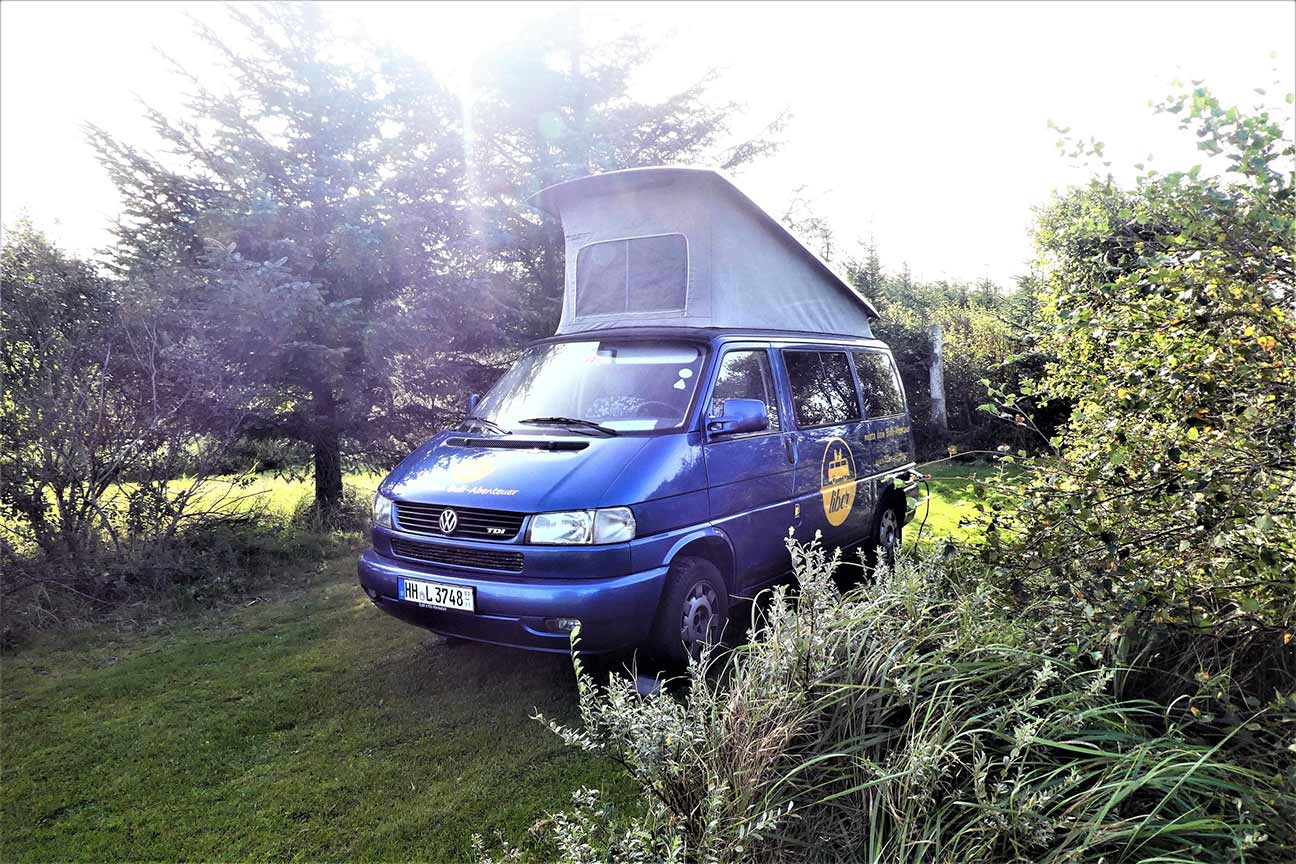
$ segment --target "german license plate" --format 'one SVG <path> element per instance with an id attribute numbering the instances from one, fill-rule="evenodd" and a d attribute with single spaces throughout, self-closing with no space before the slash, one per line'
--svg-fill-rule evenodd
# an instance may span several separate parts
<path id="1" fill-rule="evenodd" d="M 475 612 L 474 587 L 399 578 L 399 598 L 424 606 L 470 612 Z"/>

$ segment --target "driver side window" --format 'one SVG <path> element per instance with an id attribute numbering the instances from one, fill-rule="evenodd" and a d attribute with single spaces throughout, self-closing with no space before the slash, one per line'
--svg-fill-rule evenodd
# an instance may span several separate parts
<path id="1" fill-rule="evenodd" d="M 721 416 L 724 412 L 724 405 L 727 400 L 735 398 L 758 399 L 766 405 L 770 423 L 768 429 L 753 434 L 763 434 L 780 431 L 777 400 L 768 354 L 766 350 L 740 350 L 728 352 L 723 356 L 712 393 L 710 412 L 711 416 Z"/>

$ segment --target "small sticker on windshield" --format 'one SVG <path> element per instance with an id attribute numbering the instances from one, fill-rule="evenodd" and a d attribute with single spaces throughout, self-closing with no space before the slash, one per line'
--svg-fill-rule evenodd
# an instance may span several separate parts
<path id="1" fill-rule="evenodd" d="M 681 379 L 687 379 L 692 377 L 694 373 L 692 369 L 688 368 L 684 368 L 679 370 L 678 374 Z"/>
<path id="2" fill-rule="evenodd" d="M 686 389 L 686 382 L 683 380 L 679 380 L 673 385 L 674 389 L 681 390 Z"/>

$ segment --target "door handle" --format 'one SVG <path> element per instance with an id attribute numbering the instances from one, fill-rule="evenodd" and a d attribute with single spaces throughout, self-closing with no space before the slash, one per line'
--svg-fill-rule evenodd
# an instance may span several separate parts
<path id="1" fill-rule="evenodd" d="M 799 456 L 796 438 L 789 434 L 784 436 L 785 447 L 789 463 L 795 465 L 798 461 Z"/>

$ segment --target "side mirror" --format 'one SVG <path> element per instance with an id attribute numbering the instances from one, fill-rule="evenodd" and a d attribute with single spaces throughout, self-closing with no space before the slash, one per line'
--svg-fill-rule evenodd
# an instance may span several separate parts
<path id="1" fill-rule="evenodd" d="M 474 393 L 469 395 L 467 403 L 467 413 L 470 415 L 474 413 L 481 398 L 479 394 Z"/>
<path id="2" fill-rule="evenodd" d="M 768 429 L 770 424 L 767 408 L 763 401 L 754 399 L 735 398 L 727 400 L 724 404 L 724 412 L 722 416 L 709 418 L 707 422 L 707 431 L 713 435 L 725 435 L 758 432 Z"/>

